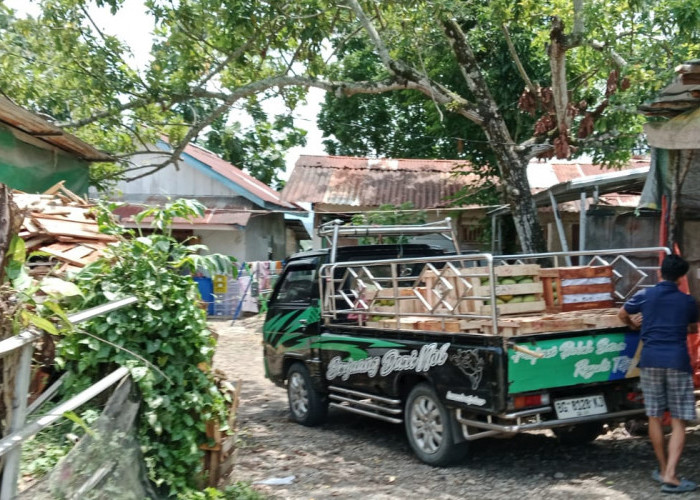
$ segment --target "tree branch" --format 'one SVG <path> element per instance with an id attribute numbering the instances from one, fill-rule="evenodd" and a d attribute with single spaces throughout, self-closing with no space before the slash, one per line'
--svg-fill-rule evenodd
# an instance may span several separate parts
<path id="1" fill-rule="evenodd" d="M 394 71 L 392 62 L 394 62 L 390 55 L 388 50 L 384 44 L 376 29 L 362 9 L 357 0 L 346 0 L 346 4 L 351 8 L 355 15 L 362 25 L 367 33 L 385 67 L 393 73 Z"/>
<path id="2" fill-rule="evenodd" d="M 519 72 L 531 94 L 536 97 L 537 95 L 537 88 L 530 79 L 518 55 L 508 28 L 506 24 L 502 22 L 501 29 L 504 34 L 507 45 L 512 58 Z"/>
<path id="3" fill-rule="evenodd" d="M 571 123 L 571 118 L 568 113 L 568 94 L 566 74 L 566 54 L 567 46 L 566 37 L 564 33 L 564 25 L 560 18 L 554 17 L 552 21 L 552 28 L 550 34 L 550 45 L 548 49 L 552 79 L 552 89 L 557 119 L 558 128 L 562 131 L 568 131 Z"/>
<path id="4" fill-rule="evenodd" d="M 590 47 L 601 52 L 607 52 L 615 65 L 620 69 L 627 66 L 628 62 L 613 49 L 602 42 L 594 40 L 592 40 L 587 43 Z"/>

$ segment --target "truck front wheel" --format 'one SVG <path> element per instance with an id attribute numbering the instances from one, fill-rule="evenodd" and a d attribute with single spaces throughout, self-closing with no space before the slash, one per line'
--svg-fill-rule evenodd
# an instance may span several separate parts
<path id="1" fill-rule="evenodd" d="M 452 464 L 465 456 L 467 452 L 467 443 L 456 444 L 453 435 L 453 421 L 450 417 L 448 411 L 440 401 L 432 387 L 425 383 L 420 383 L 412 389 L 407 399 L 405 409 L 405 424 L 408 440 L 416 456 L 425 463 L 434 466 L 444 466 Z"/>
<path id="2" fill-rule="evenodd" d="M 288 380 L 287 387 L 289 407 L 293 420 L 305 426 L 315 426 L 324 422 L 327 416 L 328 406 L 327 398 L 322 394 L 313 388 L 312 381 L 308 370 L 302 363 L 294 363 L 289 369 L 287 376 Z"/>

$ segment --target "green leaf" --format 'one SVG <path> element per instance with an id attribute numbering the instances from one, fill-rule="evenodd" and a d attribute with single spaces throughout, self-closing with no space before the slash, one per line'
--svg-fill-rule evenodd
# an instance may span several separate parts
<path id="1" fill-rule="evenodd" d="M 35 326 L 53 335 L 57 335 L 59 332 L 55 325 L 46 319 L 31 313 L 27 313 L 26 318 Z"/>
<path id="2" fill-rule="evenodd" d="M 63 413 L 64 417 L 70 420 L 81 427 L 86 433 L 92 437 L 95 437 L 95 433 L 93 432 L 82 418 L 73 411 L 67 411 Z"/>
<path id="3" fill-rule="evenodd" d="M 54 277 L 45 277 L 40 284 L 40 290 L 52 297 L 57 298 L 78 296 L 82 296 L 81 290 L 73 283 Z"/>

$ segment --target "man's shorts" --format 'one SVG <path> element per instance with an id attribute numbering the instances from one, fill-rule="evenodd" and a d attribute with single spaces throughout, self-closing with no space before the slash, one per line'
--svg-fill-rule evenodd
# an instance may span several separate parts
<path id="1" fill-rule="evenodd" d="M 696 420 L 694 389 L 692 375 L 686 372 L 668 368 L 641 368 L 641 387 L 643 392 L 646 412 L 647 416 L 654 417 L 662 417 L 666 410 L 670 411 L 671 417 L 683 420 Z"/>

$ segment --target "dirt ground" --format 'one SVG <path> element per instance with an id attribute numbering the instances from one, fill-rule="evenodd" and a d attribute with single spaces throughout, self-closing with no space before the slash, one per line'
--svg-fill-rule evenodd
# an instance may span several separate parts
<path id="1" fill-rule="evenodd" d="M 271 498 L 288 499 L 366 498 L 371 499 L 571 499 L 656 499 L 666 496 L 649 476 L 656 465 L 648 438 L 630 436 L 623 427 L 611 430 L 588 446 L 563 447 L 548 433 L 522 434 L 509 439 L 485 439 L 472 442 L 470 456 L 459 465 L 451 468 L 433 468 L 418 461 L 411 452 L 402 427 L 332 409 L 327 423 L 317 428 L 307 428 L 290 421 L 285 390 L 274 386 L 263 374 L 261 335 L 262 317 L 253 317 L 236 321 L 213 321 L 209 324 L 220 334 L 214 366 L 225 372 L 231 380 L 242 380 L 242 396 L 238 419 L 239 448 L 236 466 L 226 482 L 245 481 L 253 483 L 255 488 Z M 688 428 L 686 449 L 678 469 L 683 477 L 700 482 L 700 426 Z M 700 491 L 679 496 L 685 499 L 700 499 Z M 269 485 L 254 483 L 266 480 L 289 484 Z"/>

